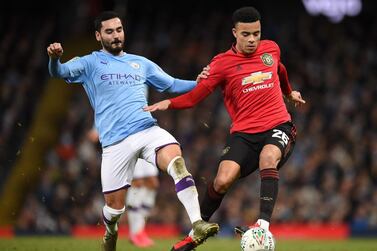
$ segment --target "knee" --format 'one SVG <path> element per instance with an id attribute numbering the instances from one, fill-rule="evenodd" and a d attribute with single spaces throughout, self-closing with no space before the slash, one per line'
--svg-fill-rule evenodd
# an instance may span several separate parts
<path id="1" fill-rule="evenodd" d="M 188 171 L 185 164 L 183 157 L 179 156 L 177 156 L 171 160 L 167 168 L 167 172 L 172 176 L 176 178 L 181 179 L 191 175 Z"/>
<path id="2" fill-rule="evenodd" d="M 280 156 L 278 156 L 275 154 L 271 152 L 265 152 L 261 154 L 260 157 L 259 165 L 260 169 L 271 168 L 276 168 L 278 163 L 280 159 Z"/>
<path id="3" fill-rule="evenodd" d="M 171 163 L 171 162 L 177 158 L 182 156 L 182 153 L 180 148 L 179 145 L 175 144 L 170 144 L 172 145 L 168 145 L 158 150 L 156 154 L 157 163 L 156 163 L 159 168 L 163 171 L 167 171 L 167 169 Z"/>
<path id="4" fill-rule="evenodd" d="M 120 210 L 126 206 L 123 205 L 125 204 L 117 201 L 108 201 L 110 202 L 106 202 L 106 204 L 108 207 L 116 209 L 116 210 Z"/>
<path id="5" fill-rule="evenodd" d="M 222 194 L 226 193 L 232 184 L 232 181 L 223 176 L 219 177 L 217 177 L 215 178 L 213 186 L 214 186 L 214 190 L 218 193 Z"/>
<path id="6" fill-rule="evenodd" d="M 125 207 L 125 203 L 126 202 L 117 200 L 111 199 L 106 199 L 106 205 L 110 208 L 114 209 L 119 210 L 123 209 Z"/>

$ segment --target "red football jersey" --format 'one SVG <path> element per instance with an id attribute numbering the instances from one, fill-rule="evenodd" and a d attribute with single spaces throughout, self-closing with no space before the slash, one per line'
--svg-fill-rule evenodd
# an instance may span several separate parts
<path id="1" fill-rule="evenodd" d="M 205 86 L 206 91 L 201 99 L 213 91 L 217 86 L 221 86 L 225 106 L 232 120 L 231 133 L 236 132 L 254 133 L 263 132 L 271 129 L 280 124 L 292 120 L 284 102 L 278 75 L 278 67 L 280 60 L 280 50 L 278 46 L 275 42 L 268 40 L 262 40 L 256 51 L 250 55 L 245 55 L 238 52 L 234 46 L 229 50 L 214 57 L 210 64 L 210 76 L 206 79 L 202 79 L 196 88 L 201 89 Z M 180 97 L 171 99 L 171 108 L 179 108 Z"/>

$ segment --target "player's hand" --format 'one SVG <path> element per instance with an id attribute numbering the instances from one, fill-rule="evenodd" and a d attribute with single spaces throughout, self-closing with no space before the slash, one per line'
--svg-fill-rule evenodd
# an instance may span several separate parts
<path id="1" fill-rule="evenodd" d="M 56 59 L 60 58 L 63 54 L 63 49 L 60 43 L 56 43 L 50 44 L 47 48 L 47 52 L 50 58 L 55 59 Z"/>
<path id="2" fill-rule="evenodd" d="M 300 92 L 296 91 L 292 91 L 287 97 L 289 101 L 293 102 L 296 108 L 297 107 L 298 107 L 306 103 L 306 101 L 302 99 L 301 94 Z"/>
<path id="3" fill-rule="evenodd" d="M 208 65 L 203 68 L 201 73 L 197 76 L 196 81 L 198 84 L 199 82 L 199 81 L 203 79 L 207 79 L 210 74 L 209 75 L 210 66 Z"/>
<path id="4" fill-rule="evenodd" d="M 169 100 L 164 100 L 162 101 L 161 101 L 152 105 L 144 107 L 143 110 L 146 111 L 153 112 L 159 110 L 163 111 L 168 109 L 171 103 L 171 101 Z"/>

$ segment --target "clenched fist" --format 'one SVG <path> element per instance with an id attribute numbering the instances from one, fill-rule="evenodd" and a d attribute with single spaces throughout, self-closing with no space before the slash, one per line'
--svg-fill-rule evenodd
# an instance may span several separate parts
<path id="1" fill-rule="evenodd" d="M 60 43 L 56 43 L 56 42 L 52 44 L 50 44 L 47 48 L 47 52 L 50 58 L 56 59 L 60 58 L 63 54 L 63 49 Z"/>

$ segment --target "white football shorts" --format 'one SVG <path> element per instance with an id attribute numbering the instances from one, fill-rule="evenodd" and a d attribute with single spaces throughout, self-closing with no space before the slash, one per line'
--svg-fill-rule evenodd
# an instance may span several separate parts
<path id="1" fill-rule="evenodd" d="M 179 144 L 173 136 L 165 130 L 157 126 L 154 126 L 131 135 L 118 143 L 103 148 L 101 170 L 101 175 L 102 189 L 103 193 L 113 192 L 130 186 L 134 176 L 135 165 L 136 165 L 138 158 L 142 158 L 149 163 L 156 166 L 156 151 L 167 145 L 174 144 Z"/>
<path id="2" fill-rule="evenodd" d="M 148 162 L 143 159 L 139 158 L 136 163 L 134 172 L 133 177 L 134 179 L 138 179 L 148 177 L 157 176 L 158 174 L 158 168 L 154 165 Z"/>

